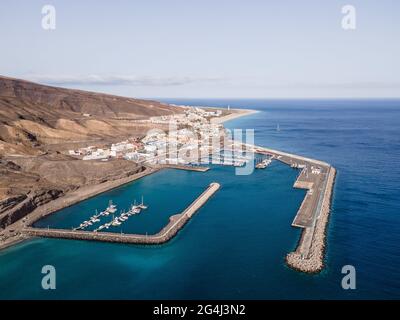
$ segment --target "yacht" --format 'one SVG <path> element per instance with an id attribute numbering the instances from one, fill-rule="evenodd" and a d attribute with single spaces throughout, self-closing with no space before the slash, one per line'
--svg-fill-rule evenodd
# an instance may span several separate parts
<path id="1" fill-rule="evenodd" d="M 117 226 L 121 225 L 121 222 L 119 222 L 118 218 L 115 218 L 115 219 L 112 223 L 113 226 Z"/>
<path id="2" fill-rule="evenodd" d="M 139 203 L 138 207 L 141 209 L 146 209 L 149 207 L 145 205 L 144 204 L 144 200 L 142 195 L 142 201 L 140 205 Z"/>
<path id="3" fill-rule="evenodd" d="M 140 213 L 141 209 L 136 205 L 132 205 L 131 210 L 130 210 L 132 214 L 136 214 Z"/>
<path id="4" fill-rule="evenodd" d="M 117 209 L 116 205 L 113 204 L 111 200 L 109 201 L 109 205 L 106 210 L 109 213 L 114 213 L 118 210 Z"/>

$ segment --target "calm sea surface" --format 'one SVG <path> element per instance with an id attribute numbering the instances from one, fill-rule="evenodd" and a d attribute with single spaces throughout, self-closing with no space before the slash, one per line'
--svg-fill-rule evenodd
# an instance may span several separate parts
<path id="1" fill-rule="evenodd" d="M 400 123 L 400 101 L 392 100 L 170 100 L 166 102 L 195 105 L 226 106 L 257 109 L 259 113 L 228 122 L 226 127 L 255 129 L 255 139 L 257 144 L 324 160 L 334 165 L 338 170 L 328 234 L 326 269 L 318 275 L 299 274 L 284 265 L 284 256 L 296 247 L 301 231 L 290 226 L 304 195 L 304 191 L 291 188 L 298 172 L 276 161 L 265 170 L 258 170 L 248 176 L 236 176 L 232 167 L 216 166 L 206 173 L 165 170 L 67 208 L 38 222 L 37 227 L 72 228 L 107 206 L 109 200 L 113 200 L 120 210 L 127 209 L 134 199 L 140 201 L 142 194 L 149 209 L 112 230 L 117 232 L 156 233 L 166 224 L 170 215 L 180 212 L 207 187 L 210 182 L 217 181 L 222 187 L 170 243 L 154 247 L 49 239 L 31 240 L 0 252 L 0 299 L 21 298 L 50 299 L 62 298 L 161 299 L 189 299 L 193 298 L 228 299 L 360 299 L 371 298 L 400 299 Z M 57 290 L 46 291 L 41 288 L 41 267 L 52 264 L 57 270 Z M 341 288 L 341 270 L 344 265 L 353 265 L 357 272 L 357 290 L 346 291 Z"/>

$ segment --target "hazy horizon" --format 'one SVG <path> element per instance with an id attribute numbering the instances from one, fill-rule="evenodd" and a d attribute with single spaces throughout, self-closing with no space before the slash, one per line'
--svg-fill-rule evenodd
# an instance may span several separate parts
<path id="1" fill-rule="evenodd" d="M 231 99 L 358 99 L 373 98 L 400 99 L 400 3 L 389 0 L 353 0 L 349 3 L 337 0 L 321 2 L 316 0 L 251 1 L 247 2 L 223 0 L 216 2 L 208 0 L 188 3 L 182 0 L 160 1 L 120 1 L 116 4 L 89 0 L 84 2 L 55 0 L 50 3 L 56 10 L 56 29 L 48 30 L 42 29 L 42 7 L 49 3 L 40 0 L 24 1 L 5 0 L 0 3 L 0 35 L 4 44 L 0 53 L 0 74 L 55 86 L 114 94 L 128 97 L 174 99 L 210 98 Z M 356 8 L 356 30 L 344 30 L 341 23 L 343 18 L 342 7 L 348 3 Z"/>

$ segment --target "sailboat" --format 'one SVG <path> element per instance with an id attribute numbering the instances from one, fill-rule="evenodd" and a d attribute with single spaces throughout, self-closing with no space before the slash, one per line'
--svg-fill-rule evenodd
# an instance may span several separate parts
<path id="1" fill-rule="evenodd" d="M 106 210 L 106 211 L 113 214 L 114 213 L 117 211 L 116 207 L 117 206 L 113 204 L 112 201 L 112 200 L 109 201 L 109 205 Z"/>
<path id="2" fill-rule="evenodd" d="M 131 206 L 131 210 L 129 210 L 133 213 L 131 214 L 134 214 L 140 213 L 141 210 L 140 205 L 136 205 L 136 200 L 134 200 L 134 204 Z"/>
<path id="3" fill-rule="evenodd" d="M 146 209 L 149 207 L 145 205 L 144 204 L 144 199 L 142 195 L 142 201 L 140 205 L 139 203 L 138 207 L 141 209 Z"/>
<path id="4" fill-rule="evenodd" d="M 280 132 L 280 127 L 278 122 L 276 129 L 277 132 Z"/>

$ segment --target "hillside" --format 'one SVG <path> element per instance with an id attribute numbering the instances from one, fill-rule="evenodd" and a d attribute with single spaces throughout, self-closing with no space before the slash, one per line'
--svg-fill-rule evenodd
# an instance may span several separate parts
<path id="1" fill-rule="evenodd" d="M 49 144 L 55 144 L 67 142 L 79 142 L 104 138 L 129 136 L 143 134 L 149 128 L 138 125 L 133 120 L 174 113 L 177 109 L 165 104 L 154 101 L 128 98 L 98 93 L 47 86 L 34 83 L 23 80 L 14 79 L 0 76 L 0 155 L 13 154 L 32 155 L 36 154 L 36 148 Z"/>
<path id="2" fill-rule="evenodd" d="M 145 169 L 132 162 L 121 159 L 107 162 L 82 161 L 63 154 L 66 150 L 77 146 L 106 144 L 112 141 L 120 141 L 127 137 L 144 135 L 149 129 L 149 125 L 135 121 L 153 116 L 168 115 L 183 110 L 159 102 L 136 99 L 70 89 L 58 88 L 0 76 L 0 230 L 24 217 L 40 205 L 67 194 L 84 186 L 92 186 L 128 177 Z"/>

